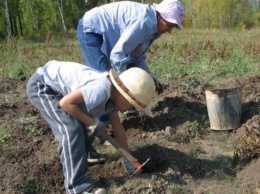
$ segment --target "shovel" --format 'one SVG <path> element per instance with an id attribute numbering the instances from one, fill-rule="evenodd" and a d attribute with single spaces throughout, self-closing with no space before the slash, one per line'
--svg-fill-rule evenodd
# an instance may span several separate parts
<path id="1" fill-rule="evenodd" d="M 107 135 L 107 140 L 122 154 L 125 158 L 131 162 L 136 169 L 134 173 L 130 176 L 132 176 L 142 168 L 150 159 L 149 157 L 143 164 L 139 163 L 137 159 L 133 156 L 126 150 L 123 148 L 122 147 L 116 140 L 117 139 L 115 139 L 109 135 Z"/>

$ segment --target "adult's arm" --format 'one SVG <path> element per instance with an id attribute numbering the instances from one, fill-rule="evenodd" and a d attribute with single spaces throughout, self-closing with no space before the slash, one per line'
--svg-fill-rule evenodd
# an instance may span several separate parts
<path id="1" fill-rule="evenodd" d="M 140 45 L 146 41 L 148 41 L 152 34 L 155 30 L 151 23 L 146 21 L 146 19 L 142 19 L 144 20 L 135 20 L 130 24 L 126 28 L 112 50 L 110 56 L 110 61 L 113 68 L 119 73 L 121 73 L 127 69 L 127 64 L 129 64 L 130 60 L 130 56 L 131 52 L 137 48 Z M 145 63 L 145 59 L 144 57 L 141 61 L 136 64 L 137 65 L 143 69 L 147 67 L 147 64 Z M 143 53 L 137 53 L 139 57 Z M 143 51 L 142 48 L 141 51 Z"/>

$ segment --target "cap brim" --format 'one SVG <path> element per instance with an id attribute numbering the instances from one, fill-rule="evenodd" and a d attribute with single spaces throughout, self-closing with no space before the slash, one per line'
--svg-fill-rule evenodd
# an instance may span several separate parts
<path id="1" fill-rule="evenodd" d="M 113 69 L 111 69 L 109 73 L 110 77 L 111 80 L 113 84 L 116 88 L 130 104 L 132 104 L 134 107 L 148 116 L 153 118 L 154 116 L 154 114 L 152 113 L 150 108 L 149 107 L 143 108 L 136 103 L 120 86 L 117 80 L 119 79 L 119 74 Z"/>

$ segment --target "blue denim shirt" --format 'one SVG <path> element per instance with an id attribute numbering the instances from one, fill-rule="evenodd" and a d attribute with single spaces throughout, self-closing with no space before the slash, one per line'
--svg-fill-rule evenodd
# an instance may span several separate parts
<path id="1" fill-rule="evenodd" d="M 83 19 L 83 32 L 93 32 L 102 35 L 104 40 L 101 50 L 110 60 L 111 66 L 119 73 L 121 73 L 127 69 L 127 65 L 133 63 L 137 66 L 144 69 L 148 67 L 145 60 L 145 55 L 153 41 L 159 37 L 158 33 L 156 12 L 153 5 L 144 4 L 128 1 L 123 1 L 103 5 L 92 9 L 84 14 Z"/>

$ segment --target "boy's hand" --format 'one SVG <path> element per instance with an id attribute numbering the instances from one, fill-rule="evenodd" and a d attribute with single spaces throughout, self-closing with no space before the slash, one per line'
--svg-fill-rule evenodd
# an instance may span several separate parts
<path id="1" fill-rule="evenodd" d="M 100 144 L 104 144 L 104 143 L 106 140 L 107 139 L 106 126 L 104 123 L 99 121 L 100 120 L 95 119 L 95 123 L 87 128 L 92 132 L 90 133 L 95 135 L 95 136 L 99 138 L 100 142 Z"/>
<path id="2" fill-rule="evenodd" d="M 104 144 L 104 143 L 106 140 L 107 139 L 106 126 L 104 123 L 99 121 L 94 133 L 95 136 L 99 138 L 100 142 L 100 144 Z"/>

